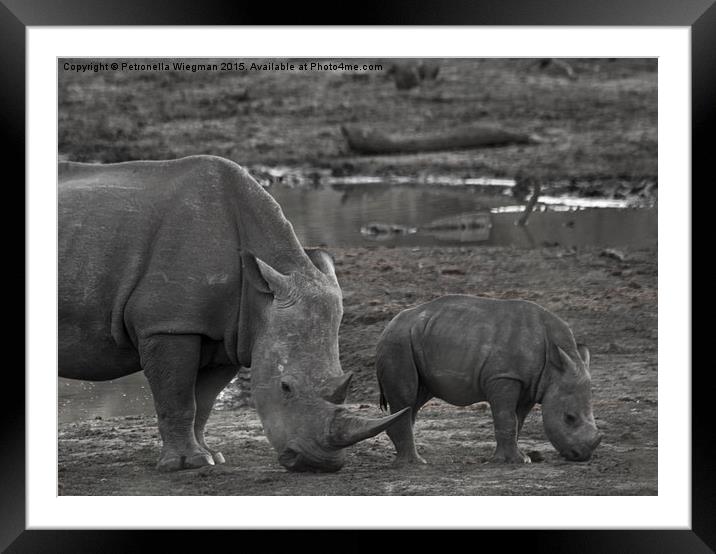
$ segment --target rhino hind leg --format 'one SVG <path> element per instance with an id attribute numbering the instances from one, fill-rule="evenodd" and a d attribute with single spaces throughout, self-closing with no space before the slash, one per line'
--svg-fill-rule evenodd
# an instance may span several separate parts
<path id="1" fill-rule="evenodd" d="M 412 352 L 396 348 L 383 349 L 376 358 L 377 374 L 382 396 L 391 413 L 395 413 L 407 407 L 412 407 L 411 419 L 404 418 L 387 429 L 386 432 L 396 448 L 396 457 L 392 465 L 399 467 L 408 464 L 426 464 L 425 460 L 418 454 L 414 438 L 413 427 L 419 410 L 432 396 L 421 384 L 412 357 Z"/>
<path id="2" fill-rule="evenodd" d="M 214 465 L 213 457 L 196 440 L 194 426 L 196 412 L 195 389 L 200 353 L 200 337 L 193 335 L 155 335 L 140 341 L 139 348 L 142 366 L 151 388 L 157 413 L 159 430 L 163 445 L 157 468 L 162 471 L 170 471 Z"/>
<path id="3" fill-rule="evenodd" d="M 510 379 L 500 379 L 490 384 L 488 397 L 493 417 L 497 445 L 491 461 L 498 463 L 530 463 L 531 459 L 517 447 L 517 438 L 525 418 L 529 410 L 526 405 L 518 405 L 521 393 L 521 383 Z"/>
<path id="4" fill-rule="evenodd" d="M 231 365 L 221 365 L 219 366 L 212 366 L 200 369 L 197 377 L 195 389 L 196 405 L 196 412 L 194 426 L 195 437 L 200 446 L 210 453 L 215 464 L 221 464 L 225 462 L 224 456 L 218 451 L 213 450 L 206 445 L 204 433 L 206 424 L 210 416 L 215 401 L 220 392 L 227 386 L 236 375 L 239 367 Z"/>
<path id="5" fill-rule="evenodd" d="M 386 431 L 389 436 L 396 447 L 397 455 L 393 465 L 399 466 L 406 464 L 427 464 L 426 460 L 417 452 L 413 430 L 418 410 L 432 397 L 425 388 L 419 385 L 417 396 L 411 404 L 404 404 L 410 406 L 412 410 L 412 416 L 410 420 L 404 419 L 399 423 L 390 428 Z M 400 402 L 395 402 L 392 404 L 388 401 L 390 407 L 391 413 L 395 413 L 406 407 Z"/>

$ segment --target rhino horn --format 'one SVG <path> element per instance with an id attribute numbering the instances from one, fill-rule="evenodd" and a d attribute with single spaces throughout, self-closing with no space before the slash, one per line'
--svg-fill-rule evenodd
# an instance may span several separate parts
<path id="1" fill-rule="evenodd" d="M 332 446 L 339 447 L 346 447 L 354 444 L 360 441 L 374 436 L 386 429 L 402 418 L 410 417 L 410 407 L 407 407 L 392 415 L 377 419 L 367 418 L 351 414 L 343 409 L 338 409 L 330 427 L 329 436 L 329 442 Z"/>
<path id="2" fill-rule="evenodd" d="M 350 382 L 353 376 L 353 372 L 348 372 L 344 375 L 331 379 L 324 388 L 323 398 L 334 404 L 341 404 L 345 401 L 347 394 Z"/>

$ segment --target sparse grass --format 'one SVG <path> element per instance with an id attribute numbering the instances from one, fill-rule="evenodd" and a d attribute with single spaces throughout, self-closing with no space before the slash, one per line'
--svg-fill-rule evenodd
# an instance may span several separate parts
<path id="1" fill-rule="evenodd" d="M 415 174 L 429 169 L 445 173 L 513 175 L 520 171 L 543 178 L 657 179 L 657 60 L 630 59 L 568 60 L 578 78 L 571 80 L 556 66 L 539 67 L 534 59 L 453 59 L 441 61 L 438 79 L 409 91 L 398 91 L 386 71 L 365 73 L 335 72 L 183 72 L 179 71 L 71 73 L 59 68 L 59 154 L 67 159 L 107 162 L 178 157 L 201 153 L 221 155 L 246 165 L 261 164 L 336 167 L 358 172 Z M 447 157 L 442 152 L 413 157 L 408 165 L 395 156 L 359 157 L 349 152 L 338 127 L 345 122 L 357 122 L 392 132 L 426 131 L 470 123 L 495 124 L 541 136 L 546 142 L 532 146 L 514 146 L 468 151 L 466 155 Z"/>

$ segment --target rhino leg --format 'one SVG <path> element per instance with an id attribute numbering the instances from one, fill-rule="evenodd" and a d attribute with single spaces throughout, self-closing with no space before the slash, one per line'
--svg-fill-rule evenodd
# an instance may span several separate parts
<path id="1" fill-rule="evenodd" d="M 488 393 L 488 398 L 493 416 L 497 446 L 492 458 L 492 462 L 505 463 L 531 463 L 530 457 L 520 451 L 517 445 L 517 437 L 527 412 L 524 412 L 524 407 L 517 408 L 521 392 L 521 383 L 511 379 L 501 379 L 491 382 Z"/>
<path id="2" fill-rule="evenodd" d="M 204 433 L 205 427 L 216 399 L 219 394 L 237 374 L 239 367 L 231 365 L 220 365 L 207 367 L 200 369 L 197 377 L 195 389 L 196 405 L 196 412 L 194 426 L 195 437 L 200 446 L 210 453 L 215 463 L 220 464 L 225 462 L 223 455 L 219 452 L 211 449 L 206 445 Z"/>
<path id="3" fill-rule="evenodd" d="M 406 407 L 412 407 L 411 419 L 404 418 L 389 427 L 386 431 L 396 449 L 395 466 L 401 466 L 405 464 L 426 464 L 425 460 L 418 454 L 414 439 L 413 428 L 418 411 L 431 397 L 427 390 L 420 385 L 418 373 L 413 361 L 410 349 L 390 348 L 379 353 L 376 359 L 377 375 L 382 393 L 391 413 L 395 413 Z"/>
<path id="4" fill-rule="evenodd" d="M 142 366 L 151 388 L 157 413 L 159 429 L 163 444 L 157 468 L 163 471 L 171 471 L 214 464 L 211 454 L 199 445 L 194 434 L 194 423 L 196 411 L 195 396 L 195 384 L 197 376 L 200 354 L 200 337 L 193 335 L 155 335 L 140 341 L 139 348 Z"/>
<path id="5" fill-rule="evenodd" d="M 518 425 L 518 438 L 520 433 L 527 415 L 531 410 L 534 406 L 534 402 L 530 402 L 524 403 L 518 405 L 516 413 L 517 413 Z"/>

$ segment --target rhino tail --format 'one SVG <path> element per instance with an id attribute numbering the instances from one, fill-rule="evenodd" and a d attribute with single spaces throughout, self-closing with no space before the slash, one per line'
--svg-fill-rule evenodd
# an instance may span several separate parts
<path id="1" fill-rule="evenodd" d="M 378 386 L 379 384 L 379 404 L 381 411 L 387 411 L 388 407 L 387 402 L 382 386 L 379 381 Z"/>

